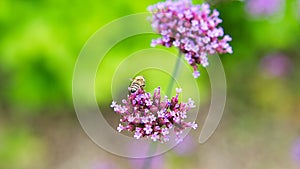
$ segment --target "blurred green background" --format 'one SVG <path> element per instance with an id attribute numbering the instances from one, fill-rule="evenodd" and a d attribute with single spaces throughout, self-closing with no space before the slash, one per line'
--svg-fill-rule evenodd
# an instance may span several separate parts
<path id="1" fill-rule="evenodd" d="M 76 59 L 81 49 L 90 36 L 100 28 L 111 21 L 120 17 L 139 12 L 146 12 L 146 7 L 159 1 L 155 0 L 143 1 L 134 0 L 128 1 L 101 1 L 88 0 L 84 1 L 50 0 L 43 1 L 31 0 L 1 0 L 0 5 L 0 169 L 64 169 L 101 168 L 103 163 L 120 163 L 115 167 L 122 168 L 131 168 L 129 160 L 117 157 L 102 150 L 92 143 L 81 128 L 74 112 L 72 101 L 72 75 Z M 203 145 L 198 145 L 191 154 L 181 155 L 175 152 L 169 152 L 163 156 L 163 168 L 201 168 L 224 169 L 242 168 L 247 169 L 272 169 L 299 168 L 300 162 L 293 155 L 293 147 L 300 135 L 300 48 L 300 9 L 298 0 L 290 0 L 284 1 L 283 10 L 271 16 L 253 16 L 247 12 L 246 2 L 214 0 L 209 3 L 220 11 L 225 33 L 231 35 L 234 54 L 221 56 L 227 78 L 228 88 L 227 102 L 223 119 L 218 129 L 209 142 Z M 108 107 L 111 101 L 110 90 L 111 76 L 115 70 L 111 68 L 117 65 L 127 56 L 138 50 L 150 47 L 150 41 L 156 35 L 138 35 L 125 40 L 118 44 L 108 53 L 109 59 L 100 67 L 105 73 L 104 79 L 109 82 L 98 86 L 96 91 L 101 91 L 98 97 L 99 106 L 105 110 L 107 118 L 116 118 Z M 198 121 L 200 128 L 190 133 L 196 141 L 210 104 L 209 91 L 209 81 L 205 69 L 201 68 L 202 75 L 197 81 L 205 97 L 200 107 L 202 114 Z M 194 4 L 203 2 L 194 0 Z M 153 77 L 156 82 L 160 77 Z M 168 82 L 164 78 L 161 83 Z M 112 123 L 119 119 L 111 119 Z"/>

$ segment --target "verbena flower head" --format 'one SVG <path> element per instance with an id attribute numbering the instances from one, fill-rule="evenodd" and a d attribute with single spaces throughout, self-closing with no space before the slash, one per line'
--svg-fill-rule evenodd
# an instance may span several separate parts
<path id="1" fill-rule="evenodd" d="M 264 73 L 271 77 L 285 77 L 289 75 L 292 72 L 293 66 L 291 59 L 289 57 L 282 53 L 271 53 L 262 58 L 261 63 L 261 68 Z"/>
<path id="2" fill-rule="evenodd" d="M 178 97 L 181 90 L 176 90 L 177 93 L 176 96 L 171 98 L 171 100 L 166 97 L 161 99 L 160 91 L 160 87 L 157 87 L 152 95 L 142 89 L 137 90 L 136 92 L 129 95 L 126 100 L 124 98 L 122 106 L 113 101 L 111 105 L 115 112 L 121 115 L 120 123 L 117 129 L 120 132 L 124 130 L 127 130 L 133 133 L 134 138 L 139 139 L 145 137 L 152 139 L 154 141 L 166 142 L 169 141 L 169 135 L 171 128 L 175 132 L 177 141 L 181 140 L 180 134 L 184 131 L 183 130 L 189 127 L 196 129 L 198 125 L 194 122 L 187 122 L 183 121 L 187 118 L 187 113 L 190 109 L 195 107 L 193 100 L 189 99 L 187 103 L 179 102 Z"/>
<path id="3" fill-rule="evenodd" d="M 185 54 L 185 58 L 194 70 L 193 76 L 196 78 L 201 75 L 198 70 L 198 65 L 205 67 L 209 65 L 207 55 L 229 53 L 233 53 L 232 47 L 227 43 L 233 39 L 228 35 L 224 35 L 223 28 L 218 25 L 223 21 L 219 17 L 219 12 L 216 10 L 211 11 L 209 4 L 195 5 L 194 6 L 190 0 L 180 0 L 176 1 L 168 0 L 166 2 L 162 2 L 148 7 L 148 10 L 153 14 L 151 20 L 152 26 L 162 37 L 152 40 L 151 46 L 162 45 L 166 47 L 177 47 L 181 52 Z"/>
<path id="4" fill-rule="evenodd" d="M 251 15 L 255 17 L 262 16 L 271 16 L 275 14 L 280 11 L 283 5 L 283 1 L 285 0 L 247 0 L 246 2 L 246 6 L 247 12 Z"/>

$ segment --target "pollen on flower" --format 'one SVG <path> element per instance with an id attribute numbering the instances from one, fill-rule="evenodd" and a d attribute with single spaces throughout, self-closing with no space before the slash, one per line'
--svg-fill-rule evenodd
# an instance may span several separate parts
<path id="1" fill-rule="evenodd" d="M 178 139 L 181 139 L 180 135 L 184 129 L 189 128 L 197 129 L 196 123 L 188 122 L 183 121 L 187 118 L 187 113 L 190 109 L 195 107 L 194 103 L 190 98 L 188 103 L 179 102 L 178 95 L 183 90 L 179 89 L 176 90 L 177 95 L 169 99 L 166 97 L 162 98 L 160 94 L 160 86 L 154 90 L 153 95 L 144 91 L 142 88 L 138 90 L 134 93 L 128 94 L 126 101 L 122 101 L 122 105 L 118 105 L 114 100 L 111 105 L 111 106 L 117 114 L 121 116 L 120 122 L 121 122 L 117 128 L 118 132 L 125 130 L 129 131 L 133 133 L 133 137 L 137 139 L 144 138 L 149 138 L 153 141 L 167 142 L 170 138 L 169 139 L 170 130 L 173 130 Z"/>
<path id="2" fill-rule="evenodd" d="M 180 0 L 176 1 L 168 0 L 165 2 L 161 2 L 147 8 L 153 14 L 150 20 L 151 20 L 153 29 L 163 37 L 152 40 L 151 46 L 154 47 L 158 45 L 162 45 L 166 47 L 171 47 L 173 46 L 177 48 L 184 54 L 187 61 L 193 68 L 194 70 L 193 76 L 196 78 L 200 76 L 200 73 L 197 69 L 200 64 L 204 67 L 208 66 L 208 61 L 207 54 L 213 55 L 214 54 L 233 53 L 232 47 L 227 43 L 233 39 L 228 35 L 224 35 L 224 29 L 218 25 L 223 21 L 219 17 L 219 12 L 216 10 L 211 11 L 209 4 L 195 5 L 192 4 L 191 0 Z"/>

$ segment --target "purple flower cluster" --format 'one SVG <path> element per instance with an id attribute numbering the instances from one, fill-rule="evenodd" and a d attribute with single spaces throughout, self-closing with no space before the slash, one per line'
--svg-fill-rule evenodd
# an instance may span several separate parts
<path id="1" fill-rule="evenodd" d="M 263 71 L 263 72 L 272 77 L 285 77 L 292 73 L 293 66 L 292 61 L 288 56 L 282 53 L 273 53 L 266 55 L 261 61 L 261 68 Z"/>
<path id="2" fill-rule="evenodd" d="M 212 54 L 233 53 L 232 47 L 227 43 L 233 39 L 228 35 L 224 36 L 224 32 L 223 28 L 217 26 L 223 21 L 218 17 L 220 13 L 216 10 L 211 11 L 209 5 L 205 3 L 201 5 L 193 5 L 190 0 L 180 0 L 176 1 L 168 0 L 165 2 L 161 2 L 151 6 L 148 9 L 153 15 L 151 19 L 152 27 L 163 37 L 152 40 L 151 46 L 162 45 L 166 47 L 176 46 L 181 52 L 185 54 L 185 58 L 194 70 L 193 74 L 195 78 L 199 77 L 198 65 L 205 67 L 208 65 L 208 60 L 207 55 Z"/>
<path id="3" fill-rule="evenodd" d="M 260 16 L 271 16 L 280 11 L 283 5 L 283 0 L 247 0 L 246 3 L 247 3 L 246 6 L 247 12 L 251 15 L 255 17 Z"/>
<path id="4" fill-rule="evenodd" d="M 115 112 L 121 115 L 120 123 L 117 129 L 120 132 L 124 130 L 127 130 L 134 133 L 134 138 L 139 139 L 145 137 L 152 139 L 154 141 L 166 142 L 169 141 L 169 132 L 172 128 L 176 135 L 177 140 L 181 141 L 180 135 L 184 129 L 188 127 L 197 128 L 197 124 L 194 122 L 185 122 L 184 119 L 187 118 L 187 113 L 190 109 L 195 107 L 193 100 L 189 99 L 187 103 L 180 103 L 178 99 L 179 94 L 181 91 L 181 89 L 176 89 L 177 95 L 170 100 L 166 97 L 162 99 L 160 93 L 160 87 L 154 90 L 153 96 L 149 93 L 141 89 L 129 95 L 128 96 L 127 100 L 123 99 L 123 105 L 118 105 L 114 100 L 111 105 Z"/>

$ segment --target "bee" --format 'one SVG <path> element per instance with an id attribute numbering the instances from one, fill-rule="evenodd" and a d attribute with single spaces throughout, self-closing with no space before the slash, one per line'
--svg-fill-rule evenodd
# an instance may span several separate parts
<path id="1" fill-rule="evenodd" d="M 145 86 L 145 78 L 142 76 L 138 76 L 134 78 L 131 83 L 129 87 L 128 86 L 129 93 L 134 93 L 139 89 L 143 89 Z"/>

